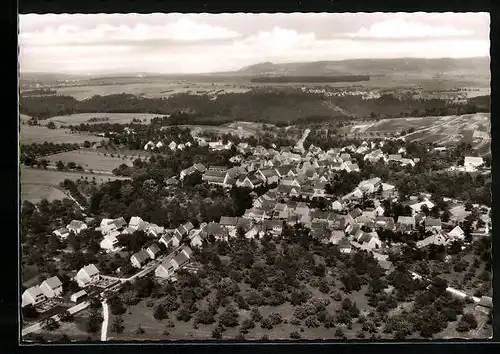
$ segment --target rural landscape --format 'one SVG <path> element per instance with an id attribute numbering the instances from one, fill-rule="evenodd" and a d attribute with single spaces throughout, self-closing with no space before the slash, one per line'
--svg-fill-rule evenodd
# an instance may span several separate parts
<path id="1" fill-rule="evenodd" d="M 488 339 L 493 334 L 490 94 L 490 58 L 478 49 L 487 37 L 480 14 L 439 14 L 426 18 L 424 13 L 400 15 L 360 14 L 324 14 L 330 23 L 372 23 L 372 28 L 358 27 L 345 34 L 337 27 L 338 38 L 321 37 L 322 14 L 269 14 L 280 27 L 300 23 L 314 32 L 312 36 L 274 27 L 266 33 L 266 16 L 262 16 L 260 34 L 245 33 L 244 22 L 252 29 L 257 18 L 214 15 L 204 17 L 173 15 L 68 15 L 20 15 L 19 149 L 21 344 L 92 342 L 231 340 L 235 341 L 354 340 L 374 341 Z M 355 51 L 341 58 L 329 50 L 332 43 L 350 45 L 357 40 L 373 49 L 373 58 Z M 448 54 L 439 41 L 459 40 L 463 35 L 477 55 Z M 104 47 L 119 51 L 124 42 L 136 51 L 134 63 L 117 54 L 110 59 L 99 54 Z M 236 68 L 214 54 L 212 46 L 221 52 L 229 45 Z M 169 61 L 168 71 L 145 55 L 154 53 Z M 194 54 L 199 46 L 213 55 L 203 62 Z M 397 54 L 402 47 L 417 49 L 404 57 Z M 68 47 L 64 59 L 48 55 Z M 221 27 L 216 18 L 235 24 L 233 29 Z M 468 25 L 459 30 L 461 16 L 470 16 Z M 82 68 L 78 73 L 65 70 L 66 64 Z M 381 56 L 396 47 L 394 57 Z M 423 31 L 416 40 L 409 31 Z M 144 36 L 151 21 L 151 38 Z M 444 50 L 428 58 L 430 50 Z M 76 54 L 88 47 L 88 56 Z M 186 34 L 202 36 L 196 41 Z M 172 45 L 168 55 L 161 51 Z"/>

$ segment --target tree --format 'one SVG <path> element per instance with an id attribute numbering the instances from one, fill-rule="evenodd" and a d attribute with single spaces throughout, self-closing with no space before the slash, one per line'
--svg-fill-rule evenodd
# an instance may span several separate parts
<path id="1" fill-rule="evenodd" d="M 47 128 L 50 129 L 56 129 L 56 126 L 54 122 L 52 121 L 51 121 L 47 124 Z"/>
<path id="2" fill-rule="evenodd" d="M 57 160 L 56 166 L 57 170 L 61 171 L 65 169 L 65 165 L 63 161 L 59 160 L 58 162 Z"/>
<path id="3" fill-rule="evenodd" d="M 168 318 L 168 314 L 163 305 L 164 304 L 160 304 L 155 307 L 153 315 L 154 318 L 160 321 L 166 318 Z"/>
<path id="4" fill-rule="evenodd" d="M 50 317 L 45 320 L 44 327 L 49 331 L 53 331 L 59 328 L 60 326 L 60 324 L 54 318 Z"/>
<path id="5" fill-rule="evenodd" d="M 478 324 L 476 319 L 474 315 L 471 313 L 465 313 L 462 317 L 460 321 L 457 326 L 457 331 L 462 332 L 469 331 L 469 330 L 477 328 Z"/>
<path id="6" fill-rule="evenodd" d="M 296 340 L 301 338 L 300 334 L 297 332 L 291 332 L 290 334 L 290 338 L 293 339 L 295 339 Z"/>
<path id="7" fill-rule="evenodd" d="M 102 316 L 98 313 L 94 311 L 93 311 L 87 319 L 86 326 L 86 328 L 88 333 L 97 333 L 100 328 L 102 320 Z"/>
<path id="8" fill-rule="evenodd" d="M 116 296 L 114 296 L 107 301 L 109 306 L 110 306 L 110 310 L 111 314 L 116 315 L 120 315 L 125 313 L 127 311 L 126 310 L 120 297 Z"/>
<path id="9" fill-rule="evenodd" d="M 59 319 L 63 322 L 72 322 L 74 319 L 74 315 L 72 314 L 67 310 L 66 309 L 59 317 Z"/>
<path id="10" fill-rule="evenodd" d="M 214 314 L 211 311 L 207 310 L 200 310 L 196 315 L 195 320 L 197 323 L 206 324 L 211 324 L 215 322 Z"/>
<path id="11" fill-rule="evenodd" d="M 91 147 L 91 143 L 87 140 L 83 143 L 84 148 L 89 148 Z"/>
<path id="12" fill-rule="evenodd" d="M 219 323 L 212 331 L 212 338 L 216 339 L 217 340 L 221 340 L 223 337 L 223 333 L 225 330 L 224 326 Z"/>
<path id="13" fill-rule="evenodd" d="M 345 337 L 345 336 L 341 328 L 340 327 L 336 329 L 335 334 L 336 337 L 344 339 Z"/>
<path id="14" fill-rule="evenodd" d="M 136 334 L 140 335 L 145 333 L 145 331 L 143 327 L 139 324 L 138 328 L 136 329 L 135 334 Z"/>
<path id="15" fill-rule="evenodd" d="M 116 316 L 114 320 L 111 328 L 113 332 L 117 334 L 121 334 L 124 330 L 124 323 L 123 319 L 121 315 L 117 316 Z"/>
<path id="16" fill-rule="evenodd" d="M 176 316 L 177 320 L 187 322 L 191 319 L 191 314 L 189 310 L 185 307 L 181 307 L 178 311 Z"/>
<path id="17" fill-rule="evenodd" d="M 248 333 L 251 328 L 252 330 L 255 326 L 255 322 L 251 319 L 245 319 L 241 324 L 240 328 L 240 332 L 244 334 Z"/>
<path id="18" fill-rule="evenodd" d="M 219 317 L 219 322 L 226 327 L 234 327 L 238 326 L 238 314 L 234 307 L 230 306 L 226 308 L 226 309 Z"/>

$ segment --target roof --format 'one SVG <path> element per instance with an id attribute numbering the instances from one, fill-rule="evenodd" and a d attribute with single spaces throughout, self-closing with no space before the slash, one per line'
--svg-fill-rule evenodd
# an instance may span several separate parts
<path id="1" fill-rule="evenodd" d="M 219 235 L 224 233 L 224 229 L 222 227 L 219 223 L 211 222 L 207 225 L 206 231 L 207 235 Z"/>
<path id="2" fill-rule="evenodd" d="M 363 235 L 358 239 L 358 243 L 363 244 L 361 243 L 366 243 L 370 242 L 373 236 L 369 233 L 363 233 Z"/>
<path id="3" fill-rule="evenodd" d="M 338 247 L 342 249 L 342 248 L 345 249 L 352 248 L 350 243 L 348 239 L 344 237 L 344 238 L 341 239 L 338 244 Z"/>
<path id="4" fill-rule="evenodd" d="M 304 202 L 300 202 L 296 205 L 296 209 L 299 208 L 309 208 L 307 204 Z"/>
<path id="5" fill-rule="evenodd" d="M 183 225 L 183 226 L 187 232 L 188 232 L 194 228 L 194 225 L 190 222 L 188 222 Z"/>
<path id="6" fill-rule="evenodd" d="M 57 232 L 61 234 L 69 233 L 69 229 L 68 231 L 67 229 L 63 227 L 64 228 L 60 228 L 54 231 L 55 232 Z"/>
<path id="7" fill-rule="evenodd" d="M 99 271 L 94 264 L 91 264 L 84 266 L 81 270 L 85 271 L 89 276 L 91 276 L 95 275 L 99 273 Z"/>
<path id="8" fill-rule="evenodd" d="M 77 298 L 83 296 L 87 294 L 88 293 L 84 290 L 80 290 L 80 291 L 73 293 L 72 296 L 76 296 Z"/>
<path id="9" fill-rule="evenodd" d="M 287 205 L 283 203 L 277 203 L 275 206 L 275 210 L 278 211 L 285 211 L 287 207 Z"/>
<path id="10" fill-rule="evenodd" d="M 115 219 L 112 222 L 116 228 L 118 228 L 126 226 L 127 224 L 124 218 L 122 217 Z"/>
<path id="11" fill-rule="evenodd" d="M 362 210 L 360 208 L 356 208 L 352 210 L 349 213 L 350 216 L 354 218 L 358 217 L 358 216 L 362 215 Z"/>
<path id="12" fill-rule="evenodd" d="M 62 284 L 58 277 L 56 276 L 49 278 L 44 281 L 51 289 L 54 289 L 60 286 L 62 286 Z"/>
<path id="13" fill-rule="evenodd" d="M 466 156 L 464 159 L 464 165 L 467 164 L 482 164 L 483 162 L 483 158 L 481 157 L 476 157 Z"/>
<path id="14" fill-rule="evenodd" d="M 188 256 L 191 256 L 193 252 L 191 248 L 185 245 L 180 249 L 180 252 L 184 251 Z"/>
<path id="15" fill-rule="evenodd" d="M 317 210 L 313 211 L 310 215 L 312 219 L 328 219 L 329 215 L 329 213 L 325 211 Z"/>
<path id="16" fill-rule="evenodd" d="M 82 221 L 78 220 L 73 220 L 66 226 L 69 227 L 78 229 L 84 226 L 85 225 Z"/>
<path id="17" fill-rule="evenodd" d="M 174 259 L 178 265 L 180 265 L 188 261 L 189 259 L 189 258 L 186 254 L 181 252 L 182 253 L 180 253 L 174 257 Z"/>
<path id="18" fill-rule="evenodd" d="M 277 173 L 275 169 L 263 169 L 265 170 L 260 170 L 263 176 L 267 178 L 272 177 L 277 175 Z"/>
<path id="19" fill-rule="evenodd" d="M 264 228 L 267 230 L 269 230 L 275 228 L 282 228 L 283 224 L 283 222 L 279 220 L 265 220 L 263 224 Z"/>
<path id="20" fill-rule="evenodd" d="M 207 169 L 203 164 L 199 163 L 195 163 L 192 167 L 193 167 L 197 170 L 203 173 L 206 171 L 207 171 Z"/>
<path id="21" fill-rule="evenodd" d="M 135 253 L 132 257 L 136 257 L 134 258 L 140 263 L 142 263 L 149 259 L 149 255 L 146 250 L 145 251 L 144 249 L 140 251 Z"/>
<path id="22" fill-rule="evenodd" d="M 491 297 L 487 296 L 482 296 L 479 302 L 478 301 L 478 305 L 485 307 L 492 308 L 493 306 L 493 302 Z"/>
<path id="23" fill-rule="evenodd" d="M 152 252 L 154 254 L 156 254 L 161 251 L 160 247 L 155 243 L 152 244 L 146 249 Z"/>
<path id="24" fill-rule="evenodd" d="M 248 218 L 240 217 L 239 219 L 238 217 L 237 225 L 235 225 L 239 228 L 242 228 L 247 231 L 252 225 L 252 219 Z"/>
<path id="25" fill-rule="evenodd" d="M 140 217 L 136 216 L 133 217 L 132 216 L 129 222 L 129 225 L 137 225 L 141 222 L 143 221 Z"/>
<path id="26" fill-rule="evenodd" d="M 427 218 L 424 220 L 425 226 L 441 226 L 441 221 L 440 219 L 432 218 Z"/>
<path id="27" fill-rule="evenodd" d="M 221 216 L 220 221 L 221 222 L 219 222 L 221 226 L 236 226 L 237 224 L 238 218 L 236 217 Z"/>
<path id="28" fill-rule="evenodd" d="M 413 217 L 403 216 L 399 216 L 398 219 L 397 223 L 402 224 L 411 225 L 415 225 L 415 218 Z"/>
<path id="29" fill-rule="evenodd" d="M 43 295 L 43 293 L 39 286 L 37 285 L 30 288 L 29 288 L 24 292 L 29 294 L 34 298 L 40 295 Z"/>
<path id="30" fill-rule="evenodd" d="M 379 260 L 378 262 L 380 267 L 385 270 L 389 270 L 392 266 L 394 264 L 390 261 L 386 260 Z"/>
<path id="31" fill-rule="evenodd" d="M 226 176 L 226 172 L 222 172 L 209 170 L 203 174 L 203 180 L 212 181 L 224 181 L 224 180 Z"/>

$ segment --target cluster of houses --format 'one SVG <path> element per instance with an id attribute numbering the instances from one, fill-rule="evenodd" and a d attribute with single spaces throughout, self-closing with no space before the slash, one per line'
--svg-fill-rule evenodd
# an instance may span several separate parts
<path id="1" fill-rule="evenodd" d="M 57 276 L 46 279 L 39 285 L 33 286 L 25 290 L 22 295 L 22 307 L 26 306 L 31 305 L 35 306 L 40 304 L 50 298 L 58 297 L 63 293 L 62 284 L 58 277 Z"/>
<path id="2" fill-rule="evenodd" d="M 464 161 L 463 166 L 452 166 L 448 169 L 451 171 L 466 172 L 476 172 L 484 165 L 484 161 L 482 157 L 480 157 L 466 156 L 465 158 L 464 156 Z"/>

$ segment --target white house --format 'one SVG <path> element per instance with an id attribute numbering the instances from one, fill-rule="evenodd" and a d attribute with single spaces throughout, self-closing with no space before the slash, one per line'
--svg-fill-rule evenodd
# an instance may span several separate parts
<path id="1" fill-rule="evenodd" d="M 482 157 L 474 157 L 466 156 L 464 159 L 464 166 L 466 171 L 474 171 L 480 166 L 484 164 L 484 161 Z"/>
<path id="2" fill-rule="evenodd" d="M 129 227 L 130 228 L 134 230 L 145 230 L 149 226 L 147 222 L 143 221 L 142 218 L 141 218 L 137 216 L 133 216 L 135 217 L 131 217 L 131 218 L 128 225 Z"/>
<path id="3" fill-rule="evenodd" d="M 94 264 L 90 264 L 90 265 L 85 266 L 79 270 L 75 277 L 75 279 L 80 287 L 82 288 L 97 282 L 99 281 L 100 277 L 99 271 Z"/>
<path id="4" fill-rule="evenodd" d="M 87 292 L 85 290 L 81 290 L 71 295 L 70 300 L 73 302 L 78 302 L 78 300 L 87 295 Z"/>
<path id="5" fill-rule="evenodd" d="M 24 307 L 28 305 L 32 305 L 35 306 L 39 304 L 47 299 L 45 294 L 43 292 L 38 285 L 30 288 L 24 291 L 22 295 L 22 307 Z"/>
<path id="6" fill-rule="evenodd" d="M 147 251 L 143 249 L 144 250 L 139 251 L 132 255 L 130 259 L 132 266 L 136 268 L 140 268 L 150 259 L 149 255 Z"/>
<path id="7" fill-rule="evenodd" d="M 57 236 L 62 239 L 63 239 L 67 238 L 70 234 L 70 231 L 68 229 L 64 228 L 61 228 L 54 231 L 53 230 L 53 234 Z"/>
<path id="8" fill-rule="evenodd" d="M 62 284 L 58 277 L 56 276 L 45 280 L 40 286 L 40 288 L 44 294 L 47 298 L 52 298 L 56 296 L 60 296 L 61 295 L 63 290 L 62 288 Z"/>
<path id="9" fill-rule="evenodd" d="M 464 231 L 462 230 L 460 226 L 457 225 L 456 227 L 451 230 L 448 234 L 449 238 L 463 240 L 465 237 Z"/>
<path id="10" fill-rule="evenodd" d="M 87 225 L 83 222 L 79 220 L 72 220 L 66 227 L 67 230 L 76 234 L 78 234 L 82 231 L 86 229 L 87 229 Z"/>
<path id="11" fill-rule="evenodd" d="M 100 243 L 100 247 L 106 251 L 109 252 L 115 252 L 119 250 L 119 241 L 118 236 L 121 234 L 117 231 L 114 231 L 109 234 L 104 236 L 103 240 Z"/>
<path id="12" fill-rule="evenodd" d="M 176 149 L 177 145 L 173 140 L 168 146 L 171 151 L 172 149 L 172 151 Z"/>
<path id="13" fill-rule="evenodd" d="M 332 202 L 331 206 L 332 210 L 336 211 L 340 211 L 343 210 L 344 207 L 342 202 L 338 200 L 334 200 L 336 201 Z"/>
<path id="14" fill-rule="evenodd" d="M 146 251 L 151 259 L 155 259 L 157 256 L 161 251 L 160 247 L 155 243 L 152 243 L 146 250 Z"/>

